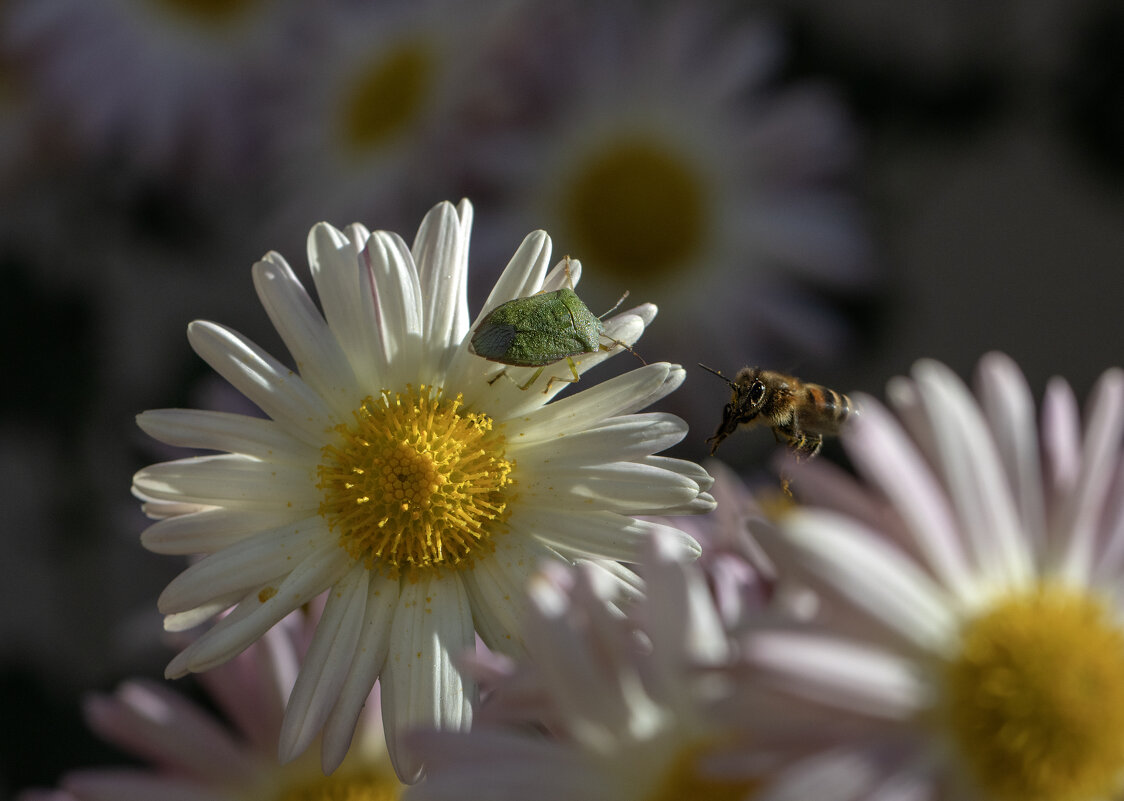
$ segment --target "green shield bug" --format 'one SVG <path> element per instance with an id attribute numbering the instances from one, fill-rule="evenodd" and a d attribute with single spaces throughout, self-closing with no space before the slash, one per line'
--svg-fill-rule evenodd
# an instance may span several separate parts
<path id="1" fill-rule="evenodd" d="M 572 357 L 584 353 L 593 353 L 611 348 L 600 343 L 604 329 L 601 319 L 616 309 L 627 296 L 627 291 L 609 311 L 599 317 L 593 314 L 571 288 L 564 288 L 504 302 L 487 314 L 474 331 L 468 347 L 471 352 L 488 360 L 508 365 L 539 368 L 519 389 L 526 390 L 538 379 L 545 367 L 565 359 L 573 375 L 573 379 L 554 376 L 547 382 L 546 392 L 555 380 L 573 383 L 580 379 Z M 493 383 L 507 372 L 503 370 L 488 382 Z M 615 340 L 610 341 L 627 348 L 625 344 Z"/>

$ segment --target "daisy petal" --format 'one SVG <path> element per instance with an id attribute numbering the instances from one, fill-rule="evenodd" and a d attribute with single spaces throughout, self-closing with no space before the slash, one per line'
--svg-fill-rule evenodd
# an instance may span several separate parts
<path id="1" fill-rule="evenodd" d="M 565 433 L 583 430 L 604 420 L 621 414 L 633 404 L 638 396 L 649 397 L 663 386 L 673 367 L 665 362 L 648 365 L 600 383 L 576 394 L 545 405 L 507 423 L 511 439 L 517 439 L 521 444 L 552 440 Z"/>
<path id="2" fill-rule="evenodd" d="M 467 729 L 471 722 L 474 689 L 461 677 L 452 660 L 453 655 L 474 648 L 474 635 L 469 599 L 461 582 L 432 578 L 403 586 L 391 629 L 390 646 L 382 678 L 383 717 L 388 749 L 396 771 L 403 782 L 414 783 L 419 779 L 423 768 L 417 757 L 403 745 L 405 731 L 415 727 L 430 727 L 449 730 Z"/>
<path id="3" fill-rule="evenodd" d="M 248 591 L 287 574 L 292 569 L 294 557 L 304 553 L 310 546 L 321 548 L 335 544 L 334 539 L 319 516 L 289 523 L 273 530 L 259 533 L 250 538 L 242 540 L 193 564 L 173 579 L 160 595 L 157 604 L 160 611 L 165 614 L 184 611 L 209 601 L 217 595 Z"/>
<path id="4" fill-rule="evenodd" d="M 136 417 L 138 426 L 152 437 L 167 444 L 183 447 L 225 451 L 270 460 L 306 463 L 319 455 L 317 450 L 289 435 L 286 429 L 273 420 L 215 411 L 180 409 L 163 409 L 143 412 Z"/>
<path id="5" fill-rule="evenodd" d="M 322 749 L 322 767 L 325 773 L 331 773 L 341 764 L 347 753 L 359 716 L 376 680 L 384 665 L 389 646 L 393 618 L 398 598 L 398 583 L 372 572 L 368 578 L 367 605 L 356 653 L 335 705 L 331 711 L 325 724 Z"/>
<path id="6" fill-rule="evenodd" d="M 903 659 L 843 640 L 782 632 L 757 633 L 744 644 L 746 655 L 754 665 L 769 671 L 770 679 L 790 693 L 868 715 L 902 719 L 913 715 L 929 701 L 928 692 L 917 676 L 911 664 Z"/>
<path id="7" fill-rule="evenodd" d="M 153 498 L 268 511 L 287 507 L 297 513 L 301 510 L 315 510 L 320 501 L 308 465 L 269 463 L 236 454 L 223 454 L 213 456 L 195 457 L 156 464 L 143 469 L 134 476 L 134 484 L 140 491 Z"/>
<path id="8" fill-rule="evenodd" d="M 279 740 L 279 758 L 282 763 L 287 763 L 303 752 L 320 731 L 336 701 L 352 663 L 360 637 L 367 598 L 368 571 L 360 562 L 333 586 L 286 707 Z"/>
<path id="9" fill-rule="evenodd" d="M 195 321 L 188 328 L 189 341 L 197 354 L 245 396 L 294 435 L 314 446 L 322 445 L 325 430 L 330 427 L 332 418 L 327 405 L 297 375 L 248 340 L 230 329 L 205 321 Z"/>
<path id="10" fill-rule="evenodd" d="M 204 671 L 227 661 L 245 648 L 285 616 L 313 598 L 341 577 L 350 566 L 348 556 L 334 543 L 314 551 L 293 569 L 271 594 L 261 591 L 243 600 L 235 610 L 186 648 L 170 663 L 166 672 L 172 678 L 176 672 L 173 666 L 194 672 Z"/>
<path id="11" fill-rule="evenodd" d="M 523 469 L 541 470 L 641 457 L 668 448 L 682 440 L 687 431 L 686 422 L 670 414 L 649 413 L 610 418 L 583 430 L 569 433 L 548 441 L 527 445 L 521 441 L 514 441 L 510 452 L 518 458 Z"/>
<path id="12" fill-rule="evenodd" d="M 183 555 L 212 553 L 249 537 L 256 533 L 277 527 L 292 519 L 292 513 L 269 513 L 221 508 L 208 508 L 203 510 L 162 519 L 147 528 L 141 535 L 141 542 L 149 551 L 172 555 Z"/>
<path id="13" fill-rule="evenodd" d="M 411 252 L 418 271 L 423 297 L 424 340 L 438 352 L 443 352 L 450 346 L 459 342 L 465 332 L 456 330 L 457 318 L 467 319 L 467 305 L 466 286 L 469 228 L 471 224 L 471 212 L 463 221 L 450 203 L 441 203 L 428 212 L 420 226 Z"/>
<path id="14" fill-rule="evenodd" d="M 338 416 L 346 415 L 361 395 L 347 357 L 332 331 L 285 260 L 277 253 L 271 252 L 253 267 L 253 277 L 259 298 L 290 353 L 302 377 L 308 385 L 330 404 Z"/>
<path id="15" fill-rule="evenodd" d="M 491 650 L 512 656 L 525 656 L 525 649 L 519 635 L 526 612 L 526 587 L 530 578 L 544 563 L 563 560 L 561 556 L 547 545 L 532 539 L 513 540 L 503 536 L 497 541 L 495 553 L 477 561 L 472 570 L 466 572 L 465 583 L 472 607 L 476 628 L 485 644 Z"/>
<path id="16" fill-rule="evenodd" d="M 385 373 L 387 364 L 375 322 L 374 297 L 366 272 L 360 270 L 360 253 L 366 245 L 366 236 L 361 248 L 357 241 L 325 223 L 320 223 L 311 230 L 308 239 L 308 256 L 312 274 L 327 322 L 348 359 L 359 385 L 365 387 L 378 386 L 377 377 Z"/>
<path id="17" fill-rule="evenodd" d="M 790 514 L 781 520 L 785 541 L 799 549 L 804 566 L 873 618 L 890 627 L 907 641 L 923 649 L 939 649 L 956 629 L 956 620 L 945 595 L 917 565 L 883 541 L 873 532 L 848 518 L 827 511 L 801 511 Z"/>

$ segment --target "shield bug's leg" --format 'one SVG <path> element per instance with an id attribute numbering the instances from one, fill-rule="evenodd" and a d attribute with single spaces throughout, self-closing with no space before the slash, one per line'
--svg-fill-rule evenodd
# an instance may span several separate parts
<path id="1" fill-rule="evenodd" d="M 545 369 L 545 365 L 542 365 L 536 370 L 528 381 L 521 385 L 518 385 L 520 390 L 527 390 L 539 377 Z"/>
<path id="2" fill-rule="evenodd" d="M 575 383 L 579 381 L 580 377 L 576 369 L 575 363 L 571 357 L 566 357 L 565 360 L 571 371 L 573 378 L 568 378 L 556 376 L 552 376 L 548 381 L 544 393 L 549 393 L 550 387 L 555 381 L 570 383 Z M 538 373 L 535 374 L 537 378 Z"/>

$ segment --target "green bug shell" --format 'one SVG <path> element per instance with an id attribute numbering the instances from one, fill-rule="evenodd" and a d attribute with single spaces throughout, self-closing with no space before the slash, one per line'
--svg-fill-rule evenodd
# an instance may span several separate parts
<path id="1" fill-rule="evenodd" d="M 472 352 L 488 360 L 515 366 L 543 366 L 580 353 L 592 353 L 599 350 L 603 324 L 589 310 L 572 289 L 562 289 L 508 301 L 493 309 L 475 329 L 469 347 Z"/>

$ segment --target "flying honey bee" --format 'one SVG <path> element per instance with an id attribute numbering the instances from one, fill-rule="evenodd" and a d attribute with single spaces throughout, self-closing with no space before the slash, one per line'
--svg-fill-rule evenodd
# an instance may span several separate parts
<path id="1" fill-rule="evenodd" d="M 766 425 L 771 427 L 778 441 L 785 441 L 798 458 L 811 458 L 819 452 L 825 435 L 836 435 L 847 418 L 858 413 L 853 403 L 845 394 L 783 373 L 745 366 L 732 381 L 718 371 L 700 364 L 698 365 L 722 378 L 733 390 L 731 401 L 725 405 L 722 420 L 715 434 L 707 440 L 712 456 L 720 443 L 740 426 Z"/>

